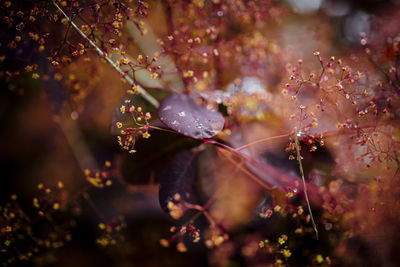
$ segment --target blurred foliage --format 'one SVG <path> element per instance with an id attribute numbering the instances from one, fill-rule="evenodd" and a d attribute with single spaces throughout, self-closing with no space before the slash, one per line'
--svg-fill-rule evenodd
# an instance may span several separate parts
<path id="1" fill-rule="evenodd" d="M 276 1 L 267 0 L 251 1 L 194 0 L 190 1 L 2 1 L 0 5 L 0 125 L 2 185 L 0 189 L 0 261 L 5 266 L 189 266 L 397 266 L 400 260 L 397 250 L 399 215 L 399 146 L 400 142 L 399 43 L 400 7 L 398 1 L 334 1 L 328 0 Z M 220 108 L 225 118 L 225 128 L 212 140 L 195 140 L 172 132 L 158 120 L 156 107 L 138 93 L 142 89 L 159 101 L 172 93 L 186 93 L 206 108 Z M 293 136 L 300 129 L 301 152 L 313 212 L 320 235 L 317 241 L 310 222 L 299 175 Z M 136 153 L 130 154 L 118 145 L 117 136 L 129 128 L 134 130 L 133 142 Z M 72 25 L 71 21 L 124 71 L 119 74 Z M 167 186 L 166 207 L 161 208 L 158 199 L 160 178 Z M 193 189 L 199 200 L 191 202 L 184 194 Z M 135 123 L 131 113 L 120 110 L 135 105 Z M 54 3 L 67 13 L 64 18 Z M 188 169 L 192 180 L 185 184 Z M 187 159 L 185 152 L 193 156 L 193 162 Z M 189 164 L 187 169 L 178 167 L 185 162 Z"/>

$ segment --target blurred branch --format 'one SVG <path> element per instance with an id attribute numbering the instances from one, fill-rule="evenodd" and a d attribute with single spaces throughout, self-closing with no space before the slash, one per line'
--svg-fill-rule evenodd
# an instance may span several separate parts
<path id="1" fill-rule="evenodd" d="M 97 165 L 91 153 L 89 148 L 84 140 L 82 134 L 75 121 L 71 119 L 67 119 L 67 114 L 62 114 L 58 122 L 64 134 L 64 135 L 68 142 L 81 168 L 82 172 L 86 169 L 96 169 Z"/>
<path id="2" fill-rule="evenodd" d="M 160 45 L 158 43 L 156 36 L 148 25 L 144 26 L 146 30 L 146 34 L 143 36 L 134 23 L 129 20 L 126 25 L 128 31 L 131 36 L 136 42 L 140 50 L 144 52 L 147 55 L 151 56 L 158 52 L 162 50 Z M 164 55 L 160 54 L 157 62 L 161 67 L 163 74 L 160 78 L 176 93 L 180 93 L 184 91 L 184 84 L 181 77 L 181 74 L 172 58 L 168 55 Z"/>
<path id="3" fill-rule="evenodd" d="M 59 6 L 55 1 L 51 1 L 56 8 L 69 22 L 74 29 L 94 48 L 99 55 L 99 56 L 103 58 L 116 70 L 121 74 L 123 72 L 121 68 L 115 64 L 115 62 L 110 59 L 86 34 L 82 32 L 79 28 L 70 18 Z M 158 108 L 159 106 L 159 102 L 142 87 L 138 85 L 137 85 L 139 88 L 139 92 L 144 99 L 145 99 L 155 107 Z M 134 85 L 134 80 L 127 74 L 123 75 L 123 76 L 126 81 L 132 85 Z"/>

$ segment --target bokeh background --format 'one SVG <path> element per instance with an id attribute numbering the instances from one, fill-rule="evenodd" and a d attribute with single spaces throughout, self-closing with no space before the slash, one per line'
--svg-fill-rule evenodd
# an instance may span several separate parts
<path id="1" fill-rule="evenodd" d="M 252 250 L 263 236 L 276 236 L 293 226 L 287 220 L 276 218 L 267 223 L 257 219 L 257 210 L 235 208 L 236 201 L 240 207 L 251 207 L 257 200 L 251 198 L 251 192 L 261 195 L 260 189 L 243 181 L 234 183 L 221 203 L 221 207 L 229 210 L 229 217 L 221 215 L 221 220 L 229 221 L 225 226 L 229 229 L 232 242 L 211 251 L 203 245 L 190 244 L 186 253 L 178 253 L 174 246 L 166 249 L 159 244 L 159 240 L 170 235 L 169 229 L 175 222 L 159 207 L 157 179 L 173 153 L 179 149 L 193 147 L 193 141 L 171 134 L 154 132 L 151 139 L 138 142 L 136 155 L 131 155 L 121 149 L 112 133 L 113 114 L 129 86 L 121 80 L 120 76 L 93 53 L 89 61 L 82 58 L 75 61 L 63 70 L 64 81 L 32 79 L 30 74 L 23 72 L 18 78 L 10 80 L 7 73 L 10 69 L 25 69 L 20 57 L 28 57 L 39 63 L 39 71 L 51 73 L 51 69 L 46 69 L 46 59 L 32 47 L 18 55 L 6 46 L 15 36 L 15 32 L 1 23 L 0 56 L 5 54 L 8 58 L 0 63 L 0 134 L 1 206 L 5 207 L 14 193 L 18 196 L 18 202 L 29 218 L 37 218 L 37 212 L 32 205 L 32 199 L 43 193 L 39 185 L 55 190 L 59 181 L 65 184 L 61 198 L 70 199 L 88 185 L 84 169 L 103 170 L 105 161 L 110 161 L 112 165 L 108 174 L 113 182 L 112 186 L 101 188 L 91 188 L 85 196 L 78 197 L 68 206 L 52 214 L 52 218 L 32 222 L 32 236 L 20 241 L 22 250 L 38 249 L 28 261 L 15 260 L 17 266 L 234 266 L 269 266 L 271 259 L 253 255 Z M 282 62 L 295 61 L 301 57 L 304 62 L 312 61 L 314 51 L 319 50 L 321 54 L 347 57 L 360 52 L 360 32 L 364 32 L 371 38 L 384 38 L 389 35 L 397 34 L 400 24 L 400 6 L 397 1 L 361 0 L 340 1 L 316 0 L 290 0 L 286 1 L 273 1 L 280 7 L 285 7 L 288 14 L 273 22 L 267 22 L 263 35 L 277 44 L 282 52 Z M 388 227 L 379 230 L 388 233 L 365 239 L 357 238 L 351 239 L 350 244 L 338 251 L 336 245 L 340 243 L 336 234 L 322 236 L 320 241 L 314 240 L 311 235 L 296 240 L 296 245 L 306 248 L 306 254 L 299 252 L 292 256 L 294 266 L 308 265 L 311 255 L 339 255 L 333 265 L 342 266 L 396 266 L 400 261 L 396 252 L 398 233 L 393 233 L 391 240 L 384 240 L 397 228 L 390 222 Z M 146 21 L 158 37 L 167 33 L 164 10 L 159 1 L 149 1 L 150 7 Z M 111 246 L 103 246 L 97 243 L 102 234 L 98 224 L 115 220 L 123 216 L 122 228 L 116 237 L 117 243 Z M 211 163 L 221 167 L 217 174 L 223 178 L 223 173 L 230 173 L 229 166 L 221 165 L 215 155 L 210 155 Z M 267 83 L 272 92 L 282 81 L 282 77 L 275 75 L 275 80 Z M 18 256 L 18 251 L 3 251 L 0 256 L 6 263 L 10 255 Z M 82 88 L 72 91 L 74 80 L 79 80 Z M 159 97 L 166 95 L 153 88 L 148 90 Z M 207 222 L 200 218 L 198 226 L 205 229 Z M 3 18 L 6 13 L 3 0 L 1 1 Z M 135 100 L 150 109 L 138 96 Z M 380 243 L 385 244 L 380 252 L 376 251 Z M 231 80 L 237 73 L 233 72 L 226 80 Z M 132 53 L 140 53 L 132 44 Z M 274 73 L 274 66 L 270 65 L 268 71 Z M 43 24 L 43 31 L 52 29 Z M 23 0 L 12 4 L 24 5 Z M 50 239 L 48 247 L 42 243 Z M 61 240 L 62 245 L 53 244 Z M 317 217 L 320 211 L 316 209 Z"/>

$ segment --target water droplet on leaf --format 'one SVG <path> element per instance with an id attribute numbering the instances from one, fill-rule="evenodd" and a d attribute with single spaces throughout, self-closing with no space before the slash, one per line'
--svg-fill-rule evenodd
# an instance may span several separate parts
<path id="1" fill-rule="evenodd" d="M 158 112 L 160 120 L 168 127 L 191 138 L 198 139 L 210 138 L 216 135 L 223 129 L 224 123 L 224 118 L 220 112 L 216 110 L 210 110 L 205 107 L 199 105 L 189 96 L 181 94 L 174 94 L 167 97 L 162 101 Z"/>

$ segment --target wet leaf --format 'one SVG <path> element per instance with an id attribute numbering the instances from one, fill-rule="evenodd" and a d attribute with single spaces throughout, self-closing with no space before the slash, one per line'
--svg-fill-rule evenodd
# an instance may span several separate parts
<path id="1" fill-rule="evenodd" d="M 160 103 L 160 107 L 158 112 L 159 118 L 165 125 L 183 135 L 196 139 L 210 138 L 216 135 L 223 129 L 224 123 L 224 118 L 221 113 L 215 110 L 210 110 L 195 103 L 195 102 L 191 97 L 181 94 L 174 94 L 167 97 Z"/>

